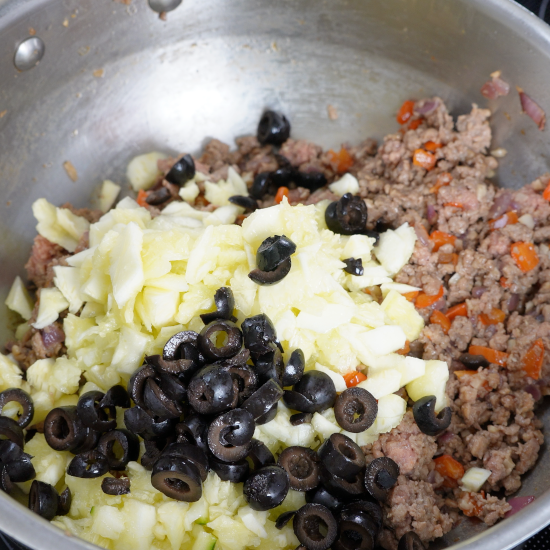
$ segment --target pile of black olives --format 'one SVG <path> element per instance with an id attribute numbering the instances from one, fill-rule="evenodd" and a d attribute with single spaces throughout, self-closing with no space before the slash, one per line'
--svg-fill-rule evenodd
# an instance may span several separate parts
<path id="1" fill-rule="evenodd" d="M 124 472 L 129 462 L 140 458 L 140 439 L 144 440 L 145 450 L 140 460 L 143 466 L 151 471 L 151 485 L 173 499 L 190 502 L 199 500 L 209 469 L 223 480 L 242 484 L 245 499 L 254 510 L 265 511 L 282 504 L 290 488 L 305 492 L 307 504 L 297 511 L 282 513 L 276 524 L 279 529 L 292 520 L 296 535 L 305 549 L 372 549 L 383 522 L 380 502 L 385 502 L 399 475 L 399 466 L 387 456 L 368 462 L 361 448 L 344 434 L 334 433 L 317 450 L 296 446 L 288 447 L 276 458 L 263 443 L 253 438 L 256 425 L 265 424 L 275 418 L 280 398 L 295 412 L 290 419 L 293 425 L 311 421 L 313 414 L 334 406 L 336 420 L 344 430 L 358 434 L 373 425 L 379 407 L 370 392 L 354 386 L 337 395 L 332 379 L 320 370 L 306 371 L 303 351 L 295 349 L 286 363 L 272 322 L 264 313 L 245 319 L 239 328 L 233 315 L 235 303 L 231 289 L 222 286 L 215 294 L 215 310 L 200 316 L 206 324 L 200 333 L 183 330 L 166 341 L 162 355 L 146 356 L 144 365 L 133 374 L 126 389 L 115 385 L 105 393 L 94 390 L 81 395 L 76 406 L 58 407 L 49 412 L 44 422 L 44 437 L 52 449 L 74 453 L 67 474 L 87 479 L 112 474 L 102 480 L 102 491 L 113 496 L 131 492 L 130 481 Z M 15 482 L 33 480 L 36 474 L 29 455 L 23 452 L 26 429 L 33 417 L 33 400 L 22 390 L 10 389 L 0 393 L 0 414 L 5 403 L 17 401 L 22 411 L 17 421 L 0 415 L 0 487 L 9 494 Z M 49 484 L 34 480 L 29 495 L 29 508 L 47 519 L 69 512 L 71 500 L 69 489 L 60 494 Z M 435 397 L 431 396 L 418 401 L 412 410 L 421 431 L 435 436 L 450 425 L 450 408 L 435 415 Z M 292 242 L 279 237 L 267 241 L 261 267 L 269 269 L 294 251 Z M 409 532 L 400 540 L 399 549 L 418 549 L 419 538 Z M 124 409 L 125 429 L 117 428 L 117 408 Z M 281 243 L 275 251 L 273 243 Z"/>

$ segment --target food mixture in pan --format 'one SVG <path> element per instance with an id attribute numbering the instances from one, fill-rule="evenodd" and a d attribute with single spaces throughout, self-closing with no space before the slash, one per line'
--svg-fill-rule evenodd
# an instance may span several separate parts
<path id="1" fill-rule="evenodd" d="M 269 111 L 262 116 L 257 135 L 238 139 L 236 149 L 212 139 L 200 156 L 170 158 L 155 152 L 133 159 L 127 176 L 136 194 L 115 204 L 120 187 L 106 180 L 97 199 L 100 210 L 57 207 L 40 198 L 33 206 L 38 231 L 27 266 L 28 284 L 16 278 L 6 304 L 22 317 L 6 355 L 0 356 L 0 482 L 2 489 L 67 532 L 113 550 L 308 549 L 420 549 L 469 516 L 491 525 L 532 500 L 508 498 L 521 487 L 521 475 L 534 466 L 544 437 L 534 408 L 549 391 L 550 311 L 550 176 L 546 175 L 519 190 L 498 189 L 491 181 L 504 150 L 491 151 L 490 111 L 476 107 L 454 120 L 438 97 L 404 103 L 397 116 L 396 131 L 378 144 L 372 140 L 333 151 L 290 137 L 290 124 L 283 115 Z"/>

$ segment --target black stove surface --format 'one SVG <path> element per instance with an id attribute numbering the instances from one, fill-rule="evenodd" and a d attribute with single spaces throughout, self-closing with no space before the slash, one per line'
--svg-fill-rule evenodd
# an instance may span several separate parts
<path id="1" fill-rule="evenodd" d="M 549 526 L 515 549 L 516 550 L 550 550 L 550 526 Z M 519 3 L 542 19 L 550 25 L 550 0 L 515 0 Z M 28 549 L 0 532 L 0 550 L 28 550 Z"/>

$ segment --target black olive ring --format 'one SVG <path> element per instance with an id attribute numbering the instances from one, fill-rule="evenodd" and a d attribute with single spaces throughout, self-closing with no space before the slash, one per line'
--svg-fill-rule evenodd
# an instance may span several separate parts
<path id="1" fill-rule="evenodd" d="M 397 481 L 400 472 L 399 467 L 395 461 L 388 457 L 383 457 L 375 459 L 367 465 L 365 475 L 365 486 L 369 494 L 378 501 L 386 502 L 389 490 L 394 486 Z"/>
<path id="2" fill-rule="evenodd" d="M 452 412 L 450 407 L 446 407 L 437 415 L 435 411 L 436 401 L 436 396 L 425 396 L 414 403 L 413 408 L 413 416 L 420 430 L 427 435 L 433 436 L 437 435 L 449 427 L 452 419 Z"/>
<path id="3" fill-rule="evenodd" d="M 337 538 L 337 523 L 333 515 L 328 508 L 322 505 L 310 503 L 303 506 L 298 511 L 294 517 L 293 524 L 295 534 L 300 542 L 309 550 L 328 550 Z"/>
<path id="4" fill-rule="evenodd" d="M 15 402 L 20 404 L 22 408 L 22 412 L 17 421 L 17 423 L 22 429 L 28 426 L 32 420 L 34 413 L 34 409 L 33 400 L 27 392 L 18 388 L 10 388 L 0 393 L 0 415 L 6 403 Z"/>
<path id="5" fill-rule="evenodd" d="M 372 394 L 363 388 L 355 387 L 347 389 L 336 398 L 334 409 L 336 421 L 345 430 L 353 433 L 357 433 L 367 430 L 374 422 L 378 412 L 378 403 Z"/>

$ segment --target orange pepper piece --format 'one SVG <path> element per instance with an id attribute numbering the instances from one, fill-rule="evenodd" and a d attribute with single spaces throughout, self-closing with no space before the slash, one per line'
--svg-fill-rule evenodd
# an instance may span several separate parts
<path id="1" fill-rule="evenodd" d="M 430 323 L 440 325 L 444 333 L 448 335 L 448 332 L 451 327 L 451 322 L 446 315 L 441 312 L 442 311 L 435 310 L 432 314 L 430 318 Z"/>
<path id="2" fill-rule="evenodd" d="M 404 124 L 409 121 L 412 116 L 415 102 L 410 100 L 403 103 L 398 112 L 396 117 L 398 124 Z"/>
<path id="3" fill-rule="evenodd" d="M 444 206 L 447 207 L 464 208 L 463 204 L 459 202 L 452 201 L 450 202 L 444 203 L 443 207 Z"/>
<path id="4" fill-rule="evenodd" d="M 412 130 L 416 130 L 421 124 L 422 123 L 422 119 L 416 119 L 412 121 L 411 121 L 408 127 L 408 129 Z"/>
<path id="5" fill-rule="evenodd" d="M 458 254 L 454 253 L 452 255 L 452 263 L 455 267 L 458 264 L 459 256 Z"/>
<path id="6" fill-rule="evenodd" d="M 136 201 L 141 207 L 145 207 L 147 203 L 146 204 L 146 199 L 149 193 L 146 191 L 142 189 L 140 189 L 138 193 Z"/>
<path id="7" fill-rule="evenodd" d="M 509 354 L 504 352 L 498 351 L 491 348 L 486 347 L 482 346 L 470 345 L 468 352 L 472 355 L 481 355 L 491 363 L 506 367 L 507 361 Z"/>
<path id="8" fill-rule="evenodd" d="M 344 379 L 346 383 L 346 386 L 349 388 L 356 386 L 361 382 L 367 379 L 367 377 L 362 373 L 358 371 L 354 371 L 344 375 Z"/>
<path id="9" fill-rule="evenodd" d="M 473 517 L 478 516 L 482 513 L 482 508 L 480 504 L 477 504 L 472 496 L 472 492 L 468 494 L 468 499 L 471 503 L 472 504 L 472 508 L 468 510 L 462 510 L 464 514 L 468 517 Z"/>
<path id="10" fill-rule="evenodd" d="M 549 182 L 546 188 L 543 193 L 543 198 L 549 201 L 550 201 L 550 182 Z"/>
<path id="11" fill-rule="evenodd" d="M 354 163 L 354 159 L 350 154 L 345 148 L 341 148 L 338 153 L 331 149 L 328 152 L 330 162 L 336 165 L 336 171 L 340 174 L 348 171 Z"/>
<path id="12" fill-rule="evenodd" d="M 458 371 L 454 371 L 454 373 L 459 380 L 465 376 L 471 375 L 472 376 L 476 374 L 476 371 L 468 370 L 456 370 Z"/>
<path id="13" fill-rule="evenodd" d="M 407 355 L 410 351 L 410 343 L 407 339 L 405 345 L 403 348 L 402 348 L 396 351 L 397 354 L 403 355 Z"/>
<path id="14" fill-rule="evenodd" d="M 415 300 L 415 298 L 419 295 L 419 291 L 413 291 L 411 292 L 410 292 L 402 294 L 402 296 L 406 298 L 407 300 L 411 302 Z"/>
<path id="15" fill-rule="evenodd" d="M 444 290 L 442 285 L 436 295 L 428 295 L 423 292 L 419 293 L 415 303 L 416 307 L 422 309 L 430 306 L 437 302 L 444 294 Z"/>
<path id="16" fill-rule="evenodd" d="M 511 255 L 520 270 L 525 273 L 530 271 L 536 267 L 539 263 L 539 259 L 535 248 L 532 243 L 522 242 L 516 242 L 511 247 Z"/>
<path id="17" fill-rule="evenodd" d="M 506 316 L 505 312 L 497 308 L 493 308 L 491 312 L 488 314 L 483 313 L 479 315 L 479 320 L 485 325 L 493 325 L 504 322 Z"/>
<path id="18" fill-rule="evenodd" d="M 507 225 L 511 225 L 519 223 L 519 219 L 516 212 L 512 211 L 507 213 L 506 213 L 499 217 L 495 219 L 489 220 L 489 227 L 491 231 L 505 227 Z"/>
<path id="19" fill-rule="evenodd" d="M 449 310 L 446 312 L 446 316 L 451 322 L 455 317 L 459 316 L 463 316 L 467 317 L 468 313 L 467 306 L 465 302 L 462 303 L 458 304 L 457 304 L 448 309 Z"/>
<path id="20" fill-rule="evenodd" d="M 502 287 L 507 289 L 511 287 L 511 285 L 505 277 L 501 277 L 499 282 Z"/>
<path id="21" fill-rule="evenodd" d="M 428 150 L 426 151 L 434 152 L 438 149 L 443 147 L 443 144 L 434 142 L 433 141 L 429 141 L 424 144 L 424 149 Z"/>
<path id="22" fill-rule="evenodd" d="M 522 366 L 527 375 L 536 380 L 540 378 L 544 357 L 544 345 L 542 339 L 539 338 L 533 343 L 524 356 L 522 360 Z"/>
<path id="23" fill-rule="evenodd" d="M 434 459 L 435 467 L 436 471 L 441 475 L 448 478 L 458 481 L 463 477 L 465 472 L 462 464 L 449 455 L 443 455 Z"/>
<path id="24" fill-rule="evenodd" d="M 429 171 L 429 170 L 433 169 L 436 163 L 436 158 L 433 154 L 422 149 L 416 149 L 413 155 L 413 164 L 417 166 L 421 167 Z"/>
<path id="25" fill-rule="evenodd" d="M 442 172 L 444 173 L 439 174 L 436 180 L 436 182 L 434 186 L 429 190 L 430 193 L 434 193 L 437 194 L 440 188 L 449 185 L 453 178 L 451 174 L 447 172 Z"/>
<path id="26" fill-rule="evenodd" d="M 456 241 L 456 237 L 447 233 L 438 230 L 434 230 L 430 235 L 430 240 L 434 243 L 433 252 L 436 252 L 442 246 L 446 244 L 450 244 L 454 245 Z"/>
<path id="27" fill-rule="evenodd" d="M 284 197 L 288 198 L 289 194 L 289 189 L 286 187 L 282 186 L 278 188 L 275 198 L 275 202 L 276 204 L 280 204 L 282 202 Z"/>

